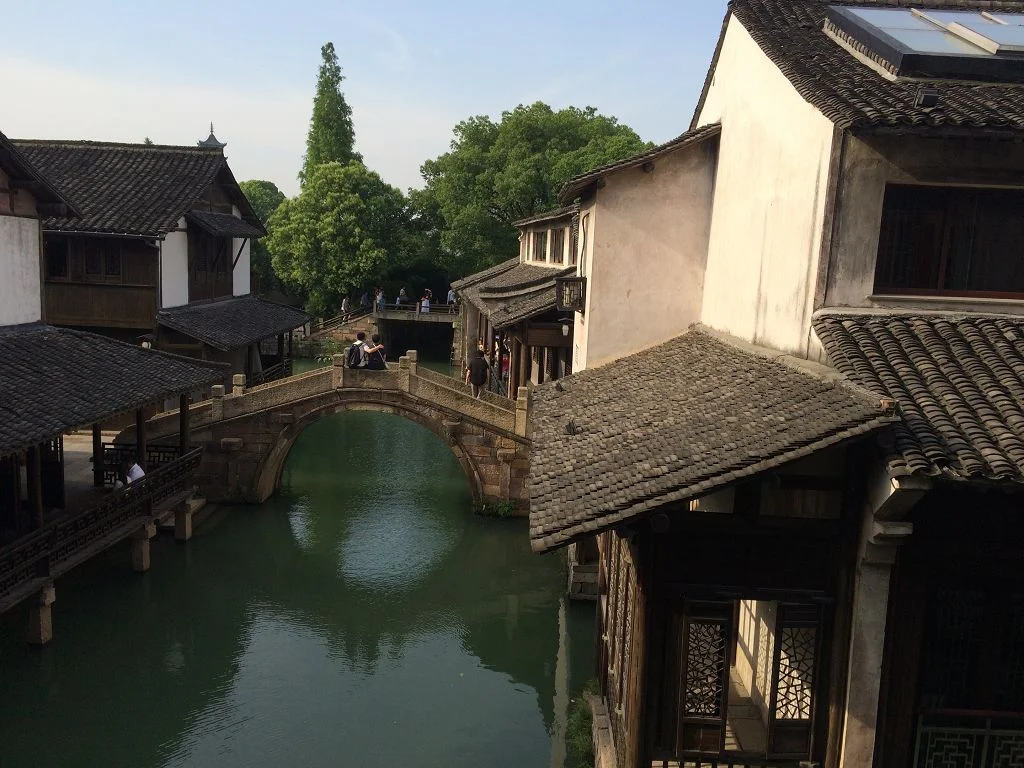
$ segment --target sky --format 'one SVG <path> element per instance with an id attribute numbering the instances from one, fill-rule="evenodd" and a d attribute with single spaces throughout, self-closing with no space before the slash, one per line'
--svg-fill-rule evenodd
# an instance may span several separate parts
<path id="1" fill-rule="evenodd" d="M 148 0 L 48 0 L 44 3 L 3 0 L 3 41 L 0 52 L 0 131 L 12 138 L 61 138 L 191 145 L 207 135 L 212 121 L 237 179 L 270 179 L 287 194 L 295 195 L 323 42 L 333 41 L 346 79 L 342 89 L 353 111 L 357 147 L 368 166 L 401 190 L 422 186 L 420 164 L 449 150 L 455 124 L 472 115 L 488 115 L 497 120 L 503 111 L 540 100 L 556 108 L 592 106 L 632 127 L 644 139 L 661 144 L 687 129 L 725 16 L 726 0 L 599 0 L 574 7 L 540 0 L 378 0 L 372 3 L 341 0 L 249 0 L 178 0 L 159 4 Z"/>

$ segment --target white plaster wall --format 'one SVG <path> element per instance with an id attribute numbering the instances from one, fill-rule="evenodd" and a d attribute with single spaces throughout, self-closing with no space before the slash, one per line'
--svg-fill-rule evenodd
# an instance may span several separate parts
<path id="1" fill-rule="evenodd" d="M 807 355 L 833 141 L 833 123 L 803 99 L 769 60 L 734 16 L 729 22 L 712 85 L 698 119 L 698 126 L 720 121 L 723 126 L 701 318 L 701 322 L 749 341 L 801 355 Z"/>
<path id="2" fill-rule="evenodd" d="M 251 287 L 251 267 L 250 252 L 251 240 L 244 238 L 234 238 L 232 242 L 232 249 L 231 258 L 233 262 L 241 247 L 241 252 L 233 269 L 233 295 L 238 296 L 250 293 Z M 241 212 L 237 206 L 232 206 L 232 212 L 235 217 L 241 218 Z"/>
<path id="3" fill-rule="evenodd" d="M 577 275 L 589 278 L 594 249 L 594 234 L 597 227 L 598 214 L 596 198 L 580 205 L 580 217 L 577 262 Z M 575 313 L 573 344 L 572 369 L 575 372 L 585 369 L 588 357 L 590 320 L 593 308 L 592 293 L 588 284 L 585 300 L 586 311 L 582 313 Z"/>
<path id="4" fill-rule="evenodd" d="M 189 300 L 188 291 L 188 242 L 185 219 L 183 217 L 178 223 L 179 231 L 169 232 L 162 242 L 160 275 L 161 279 L 161 308 L 168 308 L 187 304 Z"/>
<path id="5" fill-rule="evenodd" d="M 588 302 L 585 367 L 595 367 L 665 341 L 680 334 L 700 319 L 718 142 L 712 139 L 655 160 L 652 172 L 630 167 L 607 176 L 605 187 L 596 194 L 601 224 L 594 230 L 593 251 L 587 288 Z"/>
<path id="6" fill-rule="evenodd" d="M 38 219 L 24 217 L 0 216 L 0 325 L 10 325 L 41 321 L 40 232 Z"/>

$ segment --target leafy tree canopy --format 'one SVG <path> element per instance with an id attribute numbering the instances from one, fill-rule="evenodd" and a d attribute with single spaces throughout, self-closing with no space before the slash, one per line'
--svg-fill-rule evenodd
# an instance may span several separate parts
<path id="1" fill-rule="evenodd" d="M 328 41 L 321 49 L 322 61 L 319 71 L 303 165 L 299 177 L 303 184 L 309 179 L 312 169 L 321 164 L 334 161 L 344 164 L 354 160 L 363 160 L 354 150 L 354 130 L 352 120 L 352 111 L 340 89 L 344 79 L 333 44 Z"/>
<path id="2" fill-rule="evenodd" d="M 265 180 L 249 180 L 240 182 L 239 186 L 262 222 L 267 225 L 272 215 L 285 199 L 284 193 L 272 182 Z M 274 287 L 277 282 L 273 271 L 270 256 L 263 238 L 252 242 L 250 248 L 251 267 L 258 277 L 260 291 L 264 291 Z"/>
<path id="3" fill-rule="evenodd" d="M 424 213 L 436 212 L 440 223 L 440 242 L 447 253 L 448 269 L 463 275 L 510 257 L 517 252 L 517 235 L 510 222 L 555 208 L 559 189 L 569 179 L 603 164 L 627 158 L 650 147 L 630 127 L 619 124 L 616 118 L 599 115 L 593 107 L 582 109 L 571 107 L 557 111 L 542 102 L 505 111 L 497 124 L 486 116 L 472 117 L 456 125 L 450 151 L 420 167 L 427 186 L 412 203 Z"/>
<path id="4" fill-rule="evenodd" d="M 403 194 L 360 163 L 354 161 L 349 163 L 330 162 L 313 167 L 298 197 L 283 201 L 271 218 L 267 243 L 275 273 L 285 286 L 306 296 L 308 311 L 325 316 L 337 311 L 343 297 L 375 282 L 386 272 L 402 249 L 406 228 L 406 206 Z"/>

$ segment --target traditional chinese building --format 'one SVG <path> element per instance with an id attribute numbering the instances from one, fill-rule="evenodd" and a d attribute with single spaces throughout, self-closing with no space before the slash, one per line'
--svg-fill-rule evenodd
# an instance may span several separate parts
<path id="1" fill-rule="evenodd" d="M 229 169 L 223 146 L 212 136 L 195 147 L 47 140 L 19 140 L 15 145 L 44 176 L 53 180 L 76 205 L 76 214 L 44 217 L 44 319 L 51 324 L 96 332 L 125 341 L 155 340 L 156 346 L 204 359 L 230 362 L 231 373 L 243 373 L 256 382 L 265 378 L 265 371 L 286 372 L 285 335 L 309 319 L 303 312 L 267 302 L 250 295 L 250 243 L 266 232 Z M 190 308 L 203 301 L 202 309 Z"/>
<path id="2" fill-rule="evenodd" d="M 51 606 L 55 598 L 52 579 L 120 540 L 134 534 L 133 561 L 138 571 L 149 568 L 149 540 L 155 531 L 154 521 L 160 514 L 180 514 L 183 534 L 188 532 L 191 510 L 160 507 L 187 498 L 190 476 L 200 457 L 189 442 L 189 394 L 224 379 L 224 367 L 167 354 L 76 329 L 54 327 L 43 323 L 42 266 L 40 216 L 72 217 L 82 214 L 57 186 L 37 170 L 7 138 L 0 133 L 0 254 L 6 277 L 0 284 L 0 379 L 0 613 L 30 598 L 29 641 L 42 644 L 52 638 Z M 146 410 L 173 397 L 180 403 L 179 444 L 148 451 L 144 421 Z M 83 483 L 67 477 L 64 456 L 64 434 L 80 428 L 92 429 L 92 473 Z M 134 447 L 104 446 L 99 424 L 121 414 L 134 415 L 138 428 Z M 148 474 L 123 491 L 109 493 L 118 458 L 137 462 Z"/>
<path id="3" fill-rule="evenodd" d="M 1015 55 L 1024 21 L 1024 2 L 732 0 L 690 131 L 660 148 L 569 182 L 562 197 L 580 208 L 579 276 L 587 278 L 586 305 L 575 321 L 574 375 L 532 393 L 531 539 L 541 552 L 599 535 L 599 635 L 602 699 L 597 711 L 599 766 L 962 766 L 1024 765 L 1024 570 L 1019 566 L 1024 530 L 1018 518 L 1024 484 L 1024 293 L 1020 204 L 1024 197 L 1024 60 Z M 634 308 L 651 308 L 651 331 L 626 336 L 598 296 L 620 274 Z M 650 272 L 675 278 L 645 286 L 626 267 L 651 255 Z"/>

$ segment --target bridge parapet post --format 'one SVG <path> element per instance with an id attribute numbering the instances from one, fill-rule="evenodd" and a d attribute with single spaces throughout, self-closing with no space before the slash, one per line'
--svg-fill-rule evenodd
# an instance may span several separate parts
<path id="1" fill-rule="evenodd" d="M 211 421 L 220 421 L 224 418 L 223 409 L 223 400 L 225 396 L 225 389 L 224 385 L 213 385 L 211 388 Z"/>
<path id="2" fill-rule="evenodd" d="M 344 384 L 345 358 L 345 354 L 334 354 L 332 357 L 332 388 L 337 389 L 342 388 Z"/>
<path id="3" fill-rule="evenodd" d="M 246 390 L 246 374 L 234 374 L 232 377 L 232 389 L 231 396 L 234 397 L 244 395 Z"/>
<path id="4" fill-rule="evenodd" d="M 518 388 L 516 401 L 515 424 L 515 434 L 520 437 L 527 437 L 528 429 L 528 423 L 530 392 L 528 387 L 522 386 Z"/>
<path id="5" fill-rule="evenodd" d="M 417 375 L 418 363 L 418 350 L 408 350 L 406 354 L 410 375 L 415 376 Z"/>

